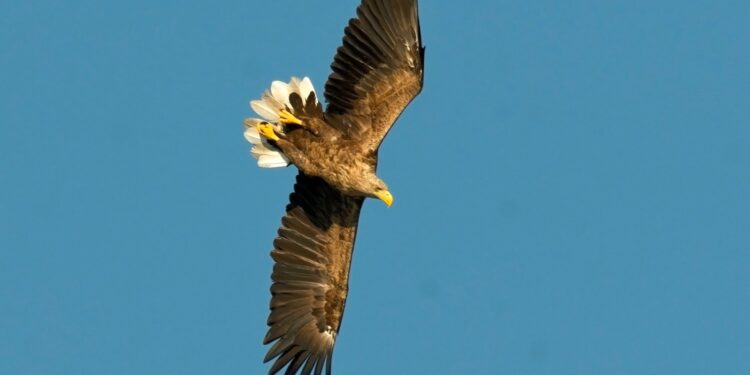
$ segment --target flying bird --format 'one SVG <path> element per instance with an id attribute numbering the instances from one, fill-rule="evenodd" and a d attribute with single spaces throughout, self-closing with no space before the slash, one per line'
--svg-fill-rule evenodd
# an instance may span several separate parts
<path id="1" fill-rule="evenodd" d="M 271 253 L 275 263 L 272 274 L 269 328 L 263 342 L 271 345 L 264 362 L 275 360 L 268 373 L 272 375 L 286 368 L 285 374 L 331 374 L 332 355 L 347 299 L 350 267 L 361 207 L 366 197 L 376 198 L 391 206 L 394 199 L 387 186 L 376 174 L 379 146 L 403 110 L 422 91 L 424 54 L 419 23 L 417 0 L 363 0 L 344 32 L 343 43 L 336 52 L 324 91 L 327 106 L 324 110 L 309 78 L 293 78 L 286 83 L 275 80 L 260 100 L 251 101 L 251 107 L 262 119 L 245 119 L 245 137 L 253 146 L 251 151 L 262 168 L 285 167 L 294 163 L 299 172 Z"/>

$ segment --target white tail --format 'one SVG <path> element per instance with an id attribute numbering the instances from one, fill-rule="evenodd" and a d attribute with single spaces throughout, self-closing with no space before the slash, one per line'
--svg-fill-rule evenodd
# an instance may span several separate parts
<path id="1" fill-rule="evenodd" d="M 244 134 L 246 139 L 253 145 L 251 152 L 258 161 L 258 166 L 262 168 L 274 168 L 285 167 L 290 164 L 290 160 L 277 148 L 268 143 L 266 139 L 258 133 L 257 124 L 263 121 L 272 123 L 278 130 L 282 129 L 279 123 L 279 111 L 286 109 L 294 114 L 288 97 L 293 93 L 297 93 L 304 101 L 314 89 L 311 80 L 307 77 L 300 79 L 296 77 L 292 77 L 289 83 L 278 81 L 272 82 L 270 89 L 264 92 L 260 100 L 254 100 L 250 102 L 251 108 L 263 119 L 249 118 L 245 120 L 246 129 Z"/>

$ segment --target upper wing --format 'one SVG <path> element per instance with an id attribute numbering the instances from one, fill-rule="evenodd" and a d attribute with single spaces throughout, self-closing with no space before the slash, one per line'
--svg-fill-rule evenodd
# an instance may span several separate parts
<path id="1" fill-rule="evenodd" d="M 326 373 L 330 374 L 331 359 L 336 335 L 339 329 L 348 290 L 349 270 L 359 215 L 363 199 L 344 195 L 319 178 L 307 176 L 300 172 L 276 238 L 271 256 L 276 261 L 272 275 L 271 300 L 270 304 L 271 312 L 268 319 L 269 330 L 264 339 L 264 345 L 276 341 L 265 357 L 266 362 L 278 357 L 268 374 L 274 374 L 288 365 L 286 374 L 294 374 L 301 368 L 303 374 L 321 374 L 325 365 Z"/>
<path id="2" fill-rule="evenodd" d="M 357 11 L 357 18 L 351 19 L 345 30 L 343 45 L 339 48 L 331 66 L 333 71 L 326 82 L 324 95 L 328 103 L 326 114 L 335 119 L 332 123 L 350 137 L 360 140 L 365 148 L 375 151 L 403 110 L 422 89 L 423 77 L 424 49 L 421 42 L 417 0 L 364 0 Z"/>

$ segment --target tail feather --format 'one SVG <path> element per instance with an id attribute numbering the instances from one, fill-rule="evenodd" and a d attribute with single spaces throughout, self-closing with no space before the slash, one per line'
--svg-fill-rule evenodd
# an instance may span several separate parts
<path id="1" fill-rule="evenodd" d="M 279 129 L 283 128 L 279 122 L 279 111 L 285 108 L 294 114 L 298 114 L 289 99 L 295 94 L 302 98 L 306 99 L 315 93 L 314 87 L 309 77 L 301 79 L 292 76 L 289 82 L 273 81 L 269 89 L 262 94 L 261 99 L 251 101 L 249 106 L 263 119 L 249 118 L 245 120 L 246 129 L 245 138 L 253 145 L 251 153 L 258 161 L 258 166 L 264 168 L 275 168 L 288 166 L 291 162 L 280 150 L 269 143 L 259 134 L 256 127 L 259 122 L 264 121 L 274 124 Z M 319 106 L 317 95 L 313 95 L 315 105 Z"/>
<path id="2" fill-rule="evenodd" d="M 246 129 L 244 135 L 247 141 L 252 144 L 251 153 L 258 161 L 258 166 L 262 168 L 277 168 L 289 166 L 290 161 L 286 155 L 282 153 L 279 149 L 270 144 L 267 140 L 260 135 L 256 127 L 258 123 L 262 121 L 258 119 L 246 119 L 245 122 Z"/>

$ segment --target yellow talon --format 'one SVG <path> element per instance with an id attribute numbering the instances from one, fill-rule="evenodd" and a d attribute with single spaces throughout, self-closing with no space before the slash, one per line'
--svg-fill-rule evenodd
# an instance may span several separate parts
<path id="1" fill-rule="evenodd" d="M 272 125 L 266 122 L 262 122 L 257 125 L 257 128 L 260 134 L 271 140 L 276 141 L 280 140 L 280 138 L 275 133 Z"/>
<path id="2" fill-rule="evenodd" d="M 285 109 L 283 109 L 279 111 L 280 122 L 284 124 L 294 124 L 302 126 L 303 122 L 292 114 L 292 113 Z"/>

